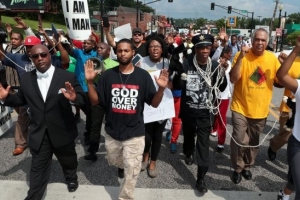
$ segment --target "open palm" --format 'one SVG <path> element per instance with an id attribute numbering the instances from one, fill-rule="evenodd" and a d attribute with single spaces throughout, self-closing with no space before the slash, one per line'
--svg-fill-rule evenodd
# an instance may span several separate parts
<path id="1" fill-rule="evenodd" d="M 168 73 L 167 69 L 162 69 L 159 77 L 157 78 L 155 75 L 155 80 L 158 86 L 163 88 L 167 88 L 166 87 L 168 84 L 169 77 L 169 73 Z"/>

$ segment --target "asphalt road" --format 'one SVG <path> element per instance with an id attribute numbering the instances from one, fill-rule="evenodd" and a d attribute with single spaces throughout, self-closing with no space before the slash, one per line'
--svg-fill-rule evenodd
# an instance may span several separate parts
<path id="1" fill-rule="evenodd" d="M 267 151 L 269 144 L 269 139 L 278 132 L 279 125 L 275 123 L 275 128 L 270 132 L 274 124 L 277 115 L 279 114 L 276 107 L 280 105 L 283 91 L 275 88 L 272 103 L 275 107 L 271 106 L 273 115 L 269 115 L 264 132 L 261 136 L 261 141 L 265 138 L 266 134 L 271 132 L 266 138 L 260 147 L 260 150 L 256 160 L 255 167 L 251 169 L 253 175 L 253 179 L 249 181 L 243 179 L 241 183 L 237 185 L 231 182 L 230 177 L 232 173 L 229 144 L 230 138 L 229 134 L 227 134 L 224 154 L 220 154 L 215 151 L 217 144 L 217 138 L 211 137 L 211 145 L 210 152 L 211 166 L 205 179 L 210 190 L 252 191 L 263 192 L 274 192 L 280 190 L 285 181 L 287 171 L 286 150 L 285 145 L 278 153 L 276 161 L 272 162 L 268 160 Z M 197 168 L 195 164 L 191 166 L 184 165 L 184 156 L 182 153 L 182 145 L 183 139 L 180 135 L 178 146 L 178 152 L 175 154 L 170 154 L 169 145 L 164 138 L 157 164 L 157 168 L 159 173 L 158 177 L 152 179 L 148 177 L 146 172 L 141 172 L 137 184 L 137 188 L 186 189 L 194 189 Z M 83 157 L 87 149 L 83 144 L 84 121 L 78 125 L 80 134 L 76 141 L 76 148 L 79 162 L 78 171 L 79 183 L 83 185 L 90 185 L 119 186 L 120 181 L 117 177 L 117 168 L 108 166 L 105 156 L 104 139 L 101 137 L 101 144 L 98 155 L 98 162 L 85 161 Z M 29 150 L 27 150 L 21 155 L 13 157 L 12 153 L 14 146 L 14 126 L 0 138 L 0 158 L 1 162 L 0 169 L 0 180 L 11 180 L 28 181 L 31 158 Z M 64 180 L 60 165 L 54 156 L 50 182 L 64 182 Z M 231 118 L 231 113 L 229 110 L 227 114 L 228 126 L 228 133 L 232 133 Z M 17 118 L 13 117 L 14 121 Z"/>

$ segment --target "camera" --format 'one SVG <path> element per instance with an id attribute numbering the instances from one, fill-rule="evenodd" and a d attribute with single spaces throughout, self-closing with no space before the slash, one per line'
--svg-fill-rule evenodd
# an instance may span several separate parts
<path id="1" fill-rule="evenodd" d="M 7 33 L 4 29 L 0 27 L 0 43 L 6 43 Z"/>

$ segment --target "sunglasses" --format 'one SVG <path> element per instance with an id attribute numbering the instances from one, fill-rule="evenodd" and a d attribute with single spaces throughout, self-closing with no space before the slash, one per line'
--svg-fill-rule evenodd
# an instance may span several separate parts
<path id="1" fill-rule="evenodd" d="M 136 33 L 132 35 L 136 36 L 141 36 L 143 34 L 139 33 Z"/>
<path id="2" fill-rule="evenodd" d="M 46 58 L 48 55 L 48 53 L 42 52 L 44 53 L 35 54 L 31 54 L 31 58 L 34 59 L 38 59 L 40 55 L 41 58 Z"/>

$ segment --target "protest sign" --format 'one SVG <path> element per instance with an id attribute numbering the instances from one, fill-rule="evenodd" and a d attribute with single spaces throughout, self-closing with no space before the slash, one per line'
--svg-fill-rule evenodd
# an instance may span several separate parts
<path id="1" fill-rule="evenodd" d="M 130 23 L 126 24 L 125 24 L 114 29 L 115 41 L 119 41 L 121 39 L 125 38 L 129 39 L 132 38 L 132 32 L 131 28 Z"/>
<path id="2" fill-rule="evenodd" d="M 62 0 L 63 14 L 64 12 L 65 21 L 68 32 L 70 38 L 77 40 L 86 40 L 91 34 L 91 29 L 89 11 L 87 0 Z"/>
<path id="3" fill-rule="evenodd" d="M 164 95 L 162 100 L 160 104 L 157 108 L 152 108 L 154 107 L 147 105 L 149 104 L 145 104 L 144 109 L 144 123 L 148 123 L 161 120 L 173 118 L 175 115 L 174 102 L 172 93 L 170 89 L 166 88 L 164 91 Z M 158 88 L 158 87 L 155 81 L 154 76 L 154 75 L 158 77 L 159 77 L 160 73 L 160 70 L 153 72 L 150 73 L 150 74 L 155 84 L 157 90 Z"/>

